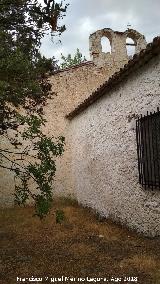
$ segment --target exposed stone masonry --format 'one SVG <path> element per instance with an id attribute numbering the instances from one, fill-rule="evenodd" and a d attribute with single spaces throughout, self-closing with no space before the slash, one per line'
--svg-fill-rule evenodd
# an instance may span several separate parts
<path id="1" fill-rule="evenodd" d="M 47 122 L 46 126 L 44 130 L 47 134 L 56 136 L 63 135 L 66 139 L 66 144 L 64 156 L 57 161 L 57 173 L 53 191 L 59 195 L 75 195 L 75 178 L 71 166 L 73 158 L 71 149 L 73 146 L 73 138 L 69 134 L 70 122 L 65 116 L 72 111 L 102 85 L 116 72 L 127 63 L 129 59 L 127 55 L 126 46 L 126 40 L 127 36 L 131 37 L 134 41 L 136 45 L 136 51 L 137 53 L 146 46 L 146 42 L 144 36 L 133 30 L 128 30 L 124 32 L 115 32 L 110 29 L 104 29 L 99 31 L 98 31 L 90 36 L 90 49 L 91 61 L 63 70 L 56 72 L 50 79 L 53 86 L 54 95 L 52 99 L 48 101 L 48 105 L 44 109 Z M 14 191 L 14 175 L 3 169 L 0 174 L 1 179 L 0 184 L 0 197 L 1 195 L 0 204 L 3 206 L 9 206 L 13 203 L 14 197 L 12 194 Z M 109 38 L 111 45 L 111 53 L 106 53 L 102 52 L 101 39 L 102 36 L 106 36 Z"/>
<path id="2" fill-rule="evenodd" d="M 71 158 L 70 137 L 68 136 L 69 122 L 66 118 L 66 115 L 76 108 L 81 103 L 91 95 L 95 91 L 117 71 L 127 63 L 129 59 L 127 55 L 126 44 L 126 39 L 128 35 L 133 39 L 136 44 L 136 52 L 138 52 L 146 46 L 146 42 L 144 36 L 133 30 L 128 30 L 123 33 L 121 32 L 115 32 L 110 29 L 103 29 L 98 31 L 90 36 L 90 53 L 92 61 L 87 62 L 55 73 L 51 78 L 51 82 L 53 86 L 53 90 L 56 94 L 45 109 L 45 113 L 48 123 L 45 131 L 50 134 L 59 135 L 64 135 L 66 139 L 66 147 L 63 159 L 58 162 L 55 190 L 58 194 L 68 194 L 74 195 L 74 191 L 72 179 L 72 173 L 70 168 L 72 157 Z M 102 52 L 101 39 L 104 35 L 110 38 L 112 50 L 111 54 L 105 53 Z"/>
<path id="3" fill-rule="evenodd" d="M 107 28 L 105 29 L 99 30 L 92 34 L 91 33 L 89 41 L 90 47 L 90 55 L 94 63 L 98 66 L 102 66 L 106 65 L 110 68 L 111 67 L 117 69 L 124 66 L 128 61 L 128 58 L 126 46 L 126 42 L 127 38 L 130 38 L 134 41 L 135 45 L 135 53 L 139 53 L 143 48 L 144 50 L 146 46 L 146 42 L 145 37 L 138 32 L 132 29 L 128 29 L 124 32 L 113 31 L 112 29 Z M 110 42 L 111 48 L 111 53 L 106 53 L 102 52 L 101 39 L 104 36 L 108 38 Z"/>

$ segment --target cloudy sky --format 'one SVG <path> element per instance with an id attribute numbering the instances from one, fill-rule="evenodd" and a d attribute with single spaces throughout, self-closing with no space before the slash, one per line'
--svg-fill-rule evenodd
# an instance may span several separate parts
<path id="1" fill-rule="evenodd" d="M 65 24 L 67 29 L 60 37 L 61 43 L 58 43 L 58 39 L 53 43 L 49 35 L 44 38 L 42 42 L 41 52 L 47 57 L 52 57 L 53 55 L 56 59 L 60 59 L 60 55 L 62 52 L 65 56 L 69 53 L 74 54 L 78 47 L 84 56 L 89 60 L 89 40 L 88 42 L 89 35 L 99 29 L 107 28 L 111 28 L 114 30 L 125 31 L 127 28 L 127 24 L 130 23 L 132 28 L 145 35 L 147 42 L 150 42 L 155 36 L 160 35 L 160 0 L 66 0 L 66 2 L 70 4 L 67 10 L 66 16 L 63 20 L 63 24 Z"/>

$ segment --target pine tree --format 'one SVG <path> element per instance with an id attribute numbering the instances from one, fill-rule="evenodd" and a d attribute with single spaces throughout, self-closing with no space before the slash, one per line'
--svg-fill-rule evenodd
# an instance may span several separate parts
<path id="1" fill-rule="evenodd" d="M 62 63 L 60 64 L 60 68 L 63 69 L 71 67 L 75 65 L 77 65 L 86 61 L 85 55 L 84 57 L 78 48 L 77 49 L 75 54 L 72 59 L 71 53 L 70 55 L 69 53 L 66 57 L 62 54 L 61 53 L 61 57 Z"/>

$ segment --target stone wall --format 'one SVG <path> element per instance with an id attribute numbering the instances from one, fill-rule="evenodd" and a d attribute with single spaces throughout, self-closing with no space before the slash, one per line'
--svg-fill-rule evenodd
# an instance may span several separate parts
<path id="1" fill-rule="evenodd" d="M 99 30 L 94 33 L 90 35 L 89 41 L 90 51 L 90 55 L 94 63 L 98 66 L 108 66 L 108 68 L 113 67 L 111 68 L 119 69 L 119 68 L 124 66 L 128 61 L 128 57 L 127 53 L 126 42 L 127 38 L 128 38 L 132 39 L 135 45 L 135 52 L 136 54 L 140 52 L 141 50 L 146 48 L 146 41 L 144 36 L 138 32 L 132 29 L 128 29 L 124 32 L 114 31 L 112 29 L 106 28 L 105 29 Z M 102 37 L 106 37 L 109 40 L 111 48 L 111 53 L 109 52 L 106 53 L 102 51 L 101 41 Z"/>
<path id="2" fill-rule="evenodd" d="M 54 93 L 52 99 L 48 100 L 48 103 L 44 110 L 47 123 L 43 131 L 48 135 L 53 136 L 58 136 L 63 135 L 66 139 L 66 143 L 65 152 L 63 157 L 57 159 L 57 172 L 54 184 L 53 193 L 60 195 L 73 195 L 72 181 L 71 183 L 72 176 L 70 172 L 70 163 L 71 159 L 70 154 L 69 138 L 67 138 L 68 124 L 68 120 L 64 118 L 66 114 L 73 109 L 78 104 L 86 98 L 106 80 L 109 76 L 115 72 L 115 69 L 103 67 L 96 67 L 93 62 L 89 62 L 63 71 L 58 72 L 51 76 L 50 80 L 52 84 L 52 89 Z M 14 177 L 13 173 L 5 169 L 0 168 L 0 206 L 10 206 L 14 204 Z M 8 149 L 12 146 L 5 143 L 8 143 L 6 139 L 2 141 L 2 148 Z"/>
<path id="3" fill-rule="evenodd" d="M 145 66 L 141 68 L 133 74 L 116 88 L 105 95 L 71 120 L 69 133 L 71 140 L 72 171 L 74 188 L 78 201 L 83 204 L 92 207 L 106 217 L 110 216 L 114 220 L 119 221 L 131 228 L 143 233 L 148 236 L 153 236 L 160 235 L 160 190 L 144 190 L 138 182 L 138 168 L 136 144 L 136 136 L 135 123 L 136 117 L 141 114 L 145 115 L 149 111 L 155 111 L 160 104 L 160 57 L 157 57 Z"/>
<path id="4" fill-rule="evenodd" d="M 51 76 L 50 80 L 52 84 L 52 89 L 54 94 L 51 100 L 49 100 L 47 105 L 44 110 L 47 123 L 44 130 L 45 133 L 52 136 L 58 136 L 63 135 L 66 139 L 66 143 L 65 152 L 63 158 L 59 158 L 57 161 L 57 169 L 56 180 L 54 184 L 54 192 L 59 195 L 74 195 L 73 177 L 72 170 L 70 166 L 71 162 L 71 154 L 70 156 L 71 149 L 70 138 L 68 134 L 69 121 L 64 117 L 80 103 L 90 96 L 92 92 L 96 90 L 102 84 L 112 75 L 121 68 L 124 64 L 128 62 L 128 59 L 126 51 L 126 39 L 128 31 L 123 33 L 115 32 L 110 29 L 102 29 L 104 30 L 98 31 L 90 36 L 90 52 L 93 60 L 65 70 L 60 71 Z M 9 194 L 14 192 L 14 181 L 12 173 L 11 173 L 6 170 L 1 170 L 0 175 L 0 196 L 4 196 L 1 198 L 0 205 L 8 205 L 13 204 L 13 196 Z M 109 36 L 112 43 L 112 54 L 109 54 L 110 60 L 108 58 L 108 54 L 102 53 L 102 48 L 100 44 L 101 36 L 104 35 Z M 132 31 L 131 37 L 135 40 L 138 49 L 137 52 L 141 49 L 145 47 L 145 38 L 136 31 Z M 94 54 L 96 50 L 98 50 L 98 55 Z"/>
<path id="5" fill-rule="evenodd" d="M 47 129 L 46 127 L 47 134 L 58 135 L 63 135 L 66 139 L 66 146 L 63 158 L 58 161 L 57 172 L 55 186 L 55 191 L 58 194 L 69 194 L 74 195 L 72 176 L 73 176 L 70 167 L 71 159 L 70 150 L 70 138 L 68 134 L 69 121 L 64 117 L 80 103 L 90 96 L 92 92 L 96 90 L 102 84 L 112 75 L 121 68 L 124 64 L 128 62 L 128 58 L 126 48 L 126 39 L 130 31 L 130 36 L 134 39 L 137 46 L 137 53 L 146 46 L 146 42 L 144 36 L 133 30 L 127 30 L 125 33 L 115 32 L 110 29 L 104 29 L 99 31 L 98 31 L 90 36 L 90 54 L 93 61 L 87 62 L 62 71 L 58 72 L 51 77 L 51 81 L 55 94 L 48 104 L 45 110 L 45 114 L 47 121 Z M 103 35 L 110 36 L 110 40 L 112 41 L 112 54 L 106 54 L 102 53 L 102 48 L 100 40 Z M 94 56 L 96 50 L 98 50 L 98 55 Z M 108 58 L 110 55 L 110 61 Z"/>
<path id="6" fill-rule="evenodd" d="M 52 98 L 48 103 L 45 109 L 45 116 L 47 120 L 47 126 L 45 130 L 46 134 L 53 135 L 57 136 L 62 135 L 66 138 L 66 143 L 65 152 L 62 159 L 60 158 L 57 162 L 57 170 L 56 179 L 54 185 L 54 192 L 59 195 L 74 195 L 72 184 L 72 174 L 70 171 L 71 156 L 70 155 L 70 144 L 68 134 L 69 121 L 65 117 L 67 113 L 71 111 L 81 102 L 86 98 L 95 90 L 102 84 L 115 72 L 115 68 L 98 67 L 93 64 L 93 61 L 85 64 L 62 71 L 55 74 L 51 77 L 52 89 L 55 93 Z"/>
<path id="7" fill-rule="evenodd" d="M 0 207 L 6 206 L 9 207 L 13 205 L 14 201 L 14 188 L 15 190 L 14 183 L 14 176 L 13 172 L 10 171 L 6 169 L 2 168 L 0 168 Z M 7 149 L 8 147 L 11 151 L 12 148 L 10 144 L 9 144 L 7 139 L 1 139 L 0 143 L 0 147 L 3 149 Z M 10 166 L 10 164 L 6 159 L 5 164 L 5 166 L 8 167 Z"/>

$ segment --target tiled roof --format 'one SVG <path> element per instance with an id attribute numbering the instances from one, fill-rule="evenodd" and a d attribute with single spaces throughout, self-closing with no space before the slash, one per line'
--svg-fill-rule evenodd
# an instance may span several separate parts
<path id="1" fill-rule="evenodd" d="M 160 54 L 160 37 L 155 37 L 157 38 L 154 38 L 153 42 L 148 44 L 146 48 L 147 49 L 142 50 L 139 54 L 135 54 L 131 60 L 126 64 L 119 71 L 115 73 L 102 85 L 95 91 L 86 99 L 81 103 L 71 112 L 67 115 L 66 114 L 66 118 L 71 119 L 84 110 L 90 105 L 105 94 L 112 89 L 131 74 L 133 72 L 138 69 L 142 66 L 149 62 L 152 58 L 159 54 Z"/>

